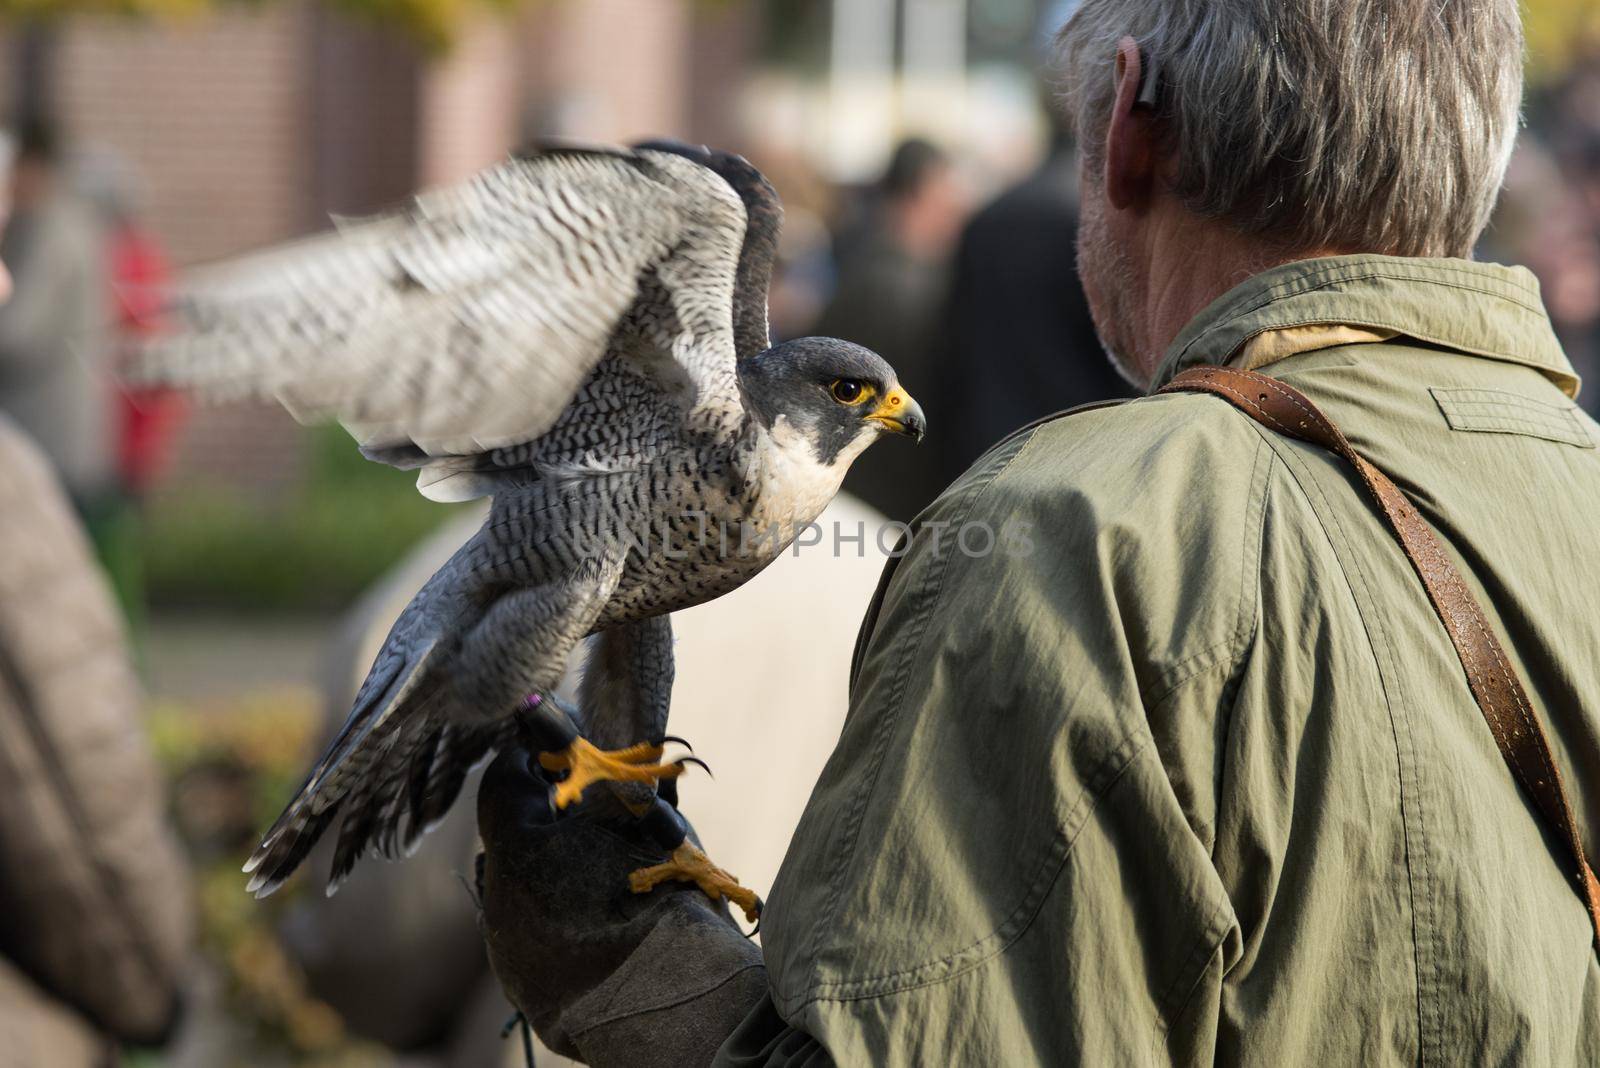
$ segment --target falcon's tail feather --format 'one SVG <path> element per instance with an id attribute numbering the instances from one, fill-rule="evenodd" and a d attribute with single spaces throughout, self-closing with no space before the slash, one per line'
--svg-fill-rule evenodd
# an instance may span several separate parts
<path id="1" fill-rule="evenodd" d="M 428 670 L 437 646 L 432 641 L 410 657 L 397 651 L 379 658 L 362 687 L 350 716 L 243 869 L 253 875 L 246 889 L 263 898 L 277 889 L 303 861 L 337 815 L 345 813 L 340 846 L 357 830 L 362 849 L 386 820 L 397 819 L 407 810 L 405 788 L 407 766 L 420 739 L 427 737 L 437 717 L 432 707 L 439 695 Z"/>
<path id="2" fill-rule="evenodd" d="M 516 721 L 509 719 L 500 727 L 471 729 L 448 724 L 441 734 L 436 750 L 427 761 L 414 761 L 412 766 L 413 788 L 410 793 L 410 806 L 402 848 L 408 853 L 414 850 L 418 841 L 441 822 L 461 792 L 469 771 L 493 751 L 507 744 L 516 729 Z"/>
<path id="3" fill-rule="evenodd" d="M 458 797 L 470 770 L 493 752 L 514 728 L 514 721 L 473 727 L 438 722 L 430 716 L 419 728 L 406 734 L 385 758 L 386 771 L 356 786 L 345 800 L 349 810 L 340 832 L 326 887 L 330 895 L 339 888 L 361 858 L 373 851 L 390 858 L 412 855 L 427 833 L 440 823 Z"/>

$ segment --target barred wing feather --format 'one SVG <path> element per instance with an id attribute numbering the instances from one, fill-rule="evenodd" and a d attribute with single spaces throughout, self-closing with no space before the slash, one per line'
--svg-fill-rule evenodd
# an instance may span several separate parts
<path id="1" fill-rule="evenodd" d="M 392 450 L 435 457 L 473 454 L 535 439 L 552 425 L 600 358 L 617 323 L 640 298 L 640 277 L 698 251 L 691 246 L 713 236 L 711 257 L 725 260 L 730 286 L 745 217 L 736 194 L 710 171 L 674 156 L 650 151 L 560 149 L 508 160 L 459 186 L 417 196 L 396 213 L 342 223 L 337 231 L 197 273 L 173 306 L 178 329 L 145 349 L 135 367 L 136 378 L 186 386 L 220 397 L 274 397 L 302 421 L 339 420 L 371 454 Z"/>

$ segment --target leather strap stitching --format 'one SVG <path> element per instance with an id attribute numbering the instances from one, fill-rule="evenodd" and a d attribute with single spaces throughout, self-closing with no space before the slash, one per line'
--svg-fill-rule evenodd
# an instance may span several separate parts
<path id="1" fill-rule="evenodd" d="M 1240 372 L 1256 385 L 1275 391 L 1285 400 L 1297 408 L 1343 448 L 1348 448 L 1348 444 L 1341 431 L 1305 398 L 1274 379 L 1254 372 Z"/>

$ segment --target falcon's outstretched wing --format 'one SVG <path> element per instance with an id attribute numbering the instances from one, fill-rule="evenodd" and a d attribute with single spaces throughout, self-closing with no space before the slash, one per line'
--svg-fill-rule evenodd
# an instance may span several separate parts
<path id="1" fill-rule="evenodd" d="M 376 457 L 407 460 L 478 453 L 538 438 L 553 424 L 606 350 L 615 327 L 641 299 L 673 301 L 656 319 L 694 335 L 694 343 L 669 346 L 679 366 L 671 370 L 695 389 L 733 390 L 732 302 L 747 215 L 739 197 L 722 178 L 698 162 L 666 151 L 557 147 L 513 158 L 456 187 L 419 195 L 394 213 L 344 224 L 337 231 L 198 272 L 175 304 L 177 331 L 152 344 L 136 363 L 133 375 L 222 396 L 258 395 L 277 399 L 302 421 L 336 418 Z M 644 299 L 640 283 L 652 276 L 660 282 Z"/>

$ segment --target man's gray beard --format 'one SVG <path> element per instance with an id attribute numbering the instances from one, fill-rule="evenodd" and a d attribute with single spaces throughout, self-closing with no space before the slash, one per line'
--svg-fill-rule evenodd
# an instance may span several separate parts
<path id="1" fill-rule="evenodd" d="M 1136 350 L 1130 339 L 1132 310 L 1141 306 L 1138 275 L 1123 250 L 1111 240 L 1106 223 L 1102 192 L 1086 188 L 1080 209 L 1078 244 L 1078 268 L 1097 335 L 1110 362 L 1121 377 L 1136 388 L 1146 391 L 1150 384 L 1149 377 L 1137 370 L 1137 361 L 1130 355 Z"/>

